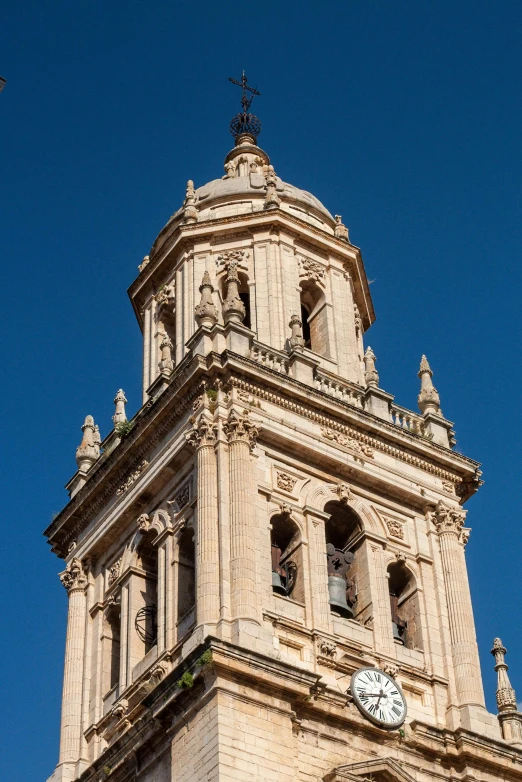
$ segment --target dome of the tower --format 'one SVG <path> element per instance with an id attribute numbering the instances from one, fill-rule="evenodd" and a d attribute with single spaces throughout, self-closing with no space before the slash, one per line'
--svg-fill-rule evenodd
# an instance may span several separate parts
<path id="1" fill-rule="evenodd" d="M 157 250 L 176 226 L 184 222 L 203 222 L 266 211 L 274 203 L 283 211 L 331 235 L 335 234 L 336 220 L 319 199 L 309 192 L 283 181 L 275 172 L 266 153 L 256 145 L 253 137 L 246 134 L 236 140 L 236 145 L 224 160 L 225 175 L 194 189 L 192 182 L 188 185 L 186 201 L 172 216 L 157 238 L 153 251 Z"/>

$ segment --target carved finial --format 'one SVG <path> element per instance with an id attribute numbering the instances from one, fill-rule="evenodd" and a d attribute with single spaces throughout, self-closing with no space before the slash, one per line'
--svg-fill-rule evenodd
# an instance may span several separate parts
<path id="1" fill-rule="evenodd" d="M 342 215 L 335 215 L 336 224 L 334 230 L 334 234 L 336 238 L 342 239 L 349 242 L 349 236 L 348 229 L 342 222 Z"/>
<path id="2" fill-rule="evenodd" d="M 500 638 L 495 638 L 491 652 L 495 659 L 495 670 L 497 673 L 497 684 L 496 699 L 499 712 L 513 711 L 517 709 L 516 695 L 514 689 L 511 685 L 508 675 L 508 666 L 505 662 L 505 655 L 507 651 L 503 645 Z"/>
<path id="3" fill-rule="evenodd" d="M 293 314 L 290 319 L 289 325 L 291 329 L 291 336 L 289 340 L 290 345 L 293 349 L 298 348 L 303 348 L 305 345 L 305 341 L 303 337 L 302 328 L 302 322 L 297 314 Z"/>
<path id="4" fill-rule="evenodd" d="M 368 346 L 364 355 L 365 375 L 365 381 L 367 386 L 373 386 L 377 387 L 379 383 L 379 376 L 375 366 L 376 357 L 372 349 Z"/>
<path id="5" fill-rule="evenodd" d="M 184 223 L 196 223 L 198 219 L 198 212 L 195 205 L 196 199 L 194 184 L 192 180 L 187 181 L 186 194 L 184 205 Z"/>
<path id="6" fill-rule="evenodd" d="M 245 317 L 246 313 L 245 307 L 239 295 L 239 277 L 237 269 L 238 264 L 236 260 L 229 260 L 227 268 L 227 275 L 226 279 L 227 289 L 227 295 L 222 306 L 223 315 L 225 323 L 233 322 L 242 323 Z"/>
<path id="7" fill-rule="evenodd" d="M 200 303 L 195 308 L 195 316 L 198 326 L 207 326 L 211 327 L 218 321 L 218 312 L 212 297 L 214 290 L 208 271 L 205 270 L 200 287 L 201 297 Z"/>
<path id="8" fill-rule="evenodd" d="M 116 406 L 115 414 L 112 416 L 112 420 L 115 426 L 120 423 L 127 421 L 125 409 L 125 404 L 128 402 L 122 389 L 119 389 L 114 400 L 114 403 Z"/>
<path id="9" fill-rule="evenodd" d="M 100 456 L 100 444 L 101 440 L 98 427 L 94 423 L 94 418 L 88 414 L 82 427 L 83 435 L 82 440 L 76 451 L 76 460 L 79 470 L 86 473 L 92 465 Z"/>
<path id="10" fill-rule="evenodd" d="M 421 390 L 418 399 L 418 406 L 422 413 L 429 412 L 440 413 L 440 397 L 432 382 L 432 377 L 433 373 L 425 355 L 422 355 L 418 376 L 421 380 Z"/>
<path id="11" fill-rule="evenodd" d="M 160 370 L 163 372 L 170 372 L 173 370 L 174 364 L 172 357 L 173 343 L 167 333 L 165 333 L 160 344 L 161 358 L 159 364 Z"/>
<path id="12" fill-rule="evenodd" d="M 273 165 L 268 165 L 265 177 L 266 185 L 266 196 L 264 205 L 266 209 L 278 208 L 281 202 L 276 190 L 277 182 L 277 177 Z"/>

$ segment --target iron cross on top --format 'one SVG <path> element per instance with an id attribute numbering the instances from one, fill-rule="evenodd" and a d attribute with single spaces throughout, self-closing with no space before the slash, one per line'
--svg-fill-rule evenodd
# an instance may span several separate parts
<path id="1" fill-rule="evenodd" d="M 243 70 L 241 81 L 236 80 L 230 77 L 229 76 L 229 81 L 236 85 L 242 87 L 242 97 L 241 101 L 244 113 L 247 113 L 253 100 L 254 96 L 259 96 L 261 94 L 254 88 L 250 87 L 247 83 L 247 78 Z M 251 93 L 249 97 L 247 94 L 247 90 L 250 94 Z"/>

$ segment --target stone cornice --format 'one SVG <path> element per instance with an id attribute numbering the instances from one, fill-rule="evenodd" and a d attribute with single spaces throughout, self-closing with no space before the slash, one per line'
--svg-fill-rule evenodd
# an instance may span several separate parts
<path id="1" fill-rule="evenodd" d="M 247 227 L 253 232 L 255 228 L 262 229 L 275 224 L 288 226 L 293 229 L 301 242 L 306 241 L 303 237 L 308 236 L 334 253 L 352 268 L 354 284 L 359 294 L 359 307 L 365 331 L 375 321 L 375 313 L 360 249 L 332 235 L 281 209 L 274 209 L 267 212 L 258 212 L 225 218 L 219 218 L 189 225 L 177 224 L 172 227 L 172 233 L 167 235 L 162 245 L 151 257 L 149 263 L 129 287 L 128 291 L 138 322 L 142 327 L 142 316 L 137 301 L 140 289 L 150 284 L 157 274 L 159 284 L 163 281 L 164 272 L 157 273 L 175 248 L 181 254 L 192 247 L 196 239 L 211 235 L 226 225 L 229 241 L 235 225 L 242 231 Z M 169 227 L 168 223 L 158 236 Z"/>
<path id="2" fill-rule="evenodd" d="M 129 479 L 133 475 L 141 469 L 153 449 L 184 414 L 191 410 L 193 401 L 200 392 L 200 384 L 203 377 L 210 382 L 213 376 L 225 374 L 226 381 L 238 388 L 246 390 L 255 397 L 268 400 L 284 409 L 292 411 L 330 429 L 344 434 L 366 447 L 385 453 L 443 479 L 455 482 L 469 480 L 479 467 L 477 462 L 419 437 L 377 417 L 269 368 L 260 365 L 250 359 L 225 351 L 222 355 L 210 354 L 204 358 L 187 356 L 175 371 L 166 390 L 157 398 L 146 403 L 134 418 L 132 431 L 110 453 L 102 456 L 90 472 L 88 481 L 45 531 L 53 550 L 61 557 L 65 557 L 69 546 L 90 521 Z M 324 408 L 332 410 L 332 414 L 326 416 Z"/>

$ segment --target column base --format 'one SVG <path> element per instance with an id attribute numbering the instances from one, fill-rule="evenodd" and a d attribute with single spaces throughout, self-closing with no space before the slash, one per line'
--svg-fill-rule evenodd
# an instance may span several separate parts
<path id="1" fill-rule="evenodd" d="M 75 766 L 77 764 L 70 762 L 58 764 L 53 773 L 47 780 L 47 782 L 72 782 L 76 779 Z"/>
<path id="2" fill-rule="evenodd" d="M 460 707 L 460 722 L 463 729 L 482 735 L 494 740 L 502 740 L 500 726 L 497 717 L 487 711 L 484 707 L 476 705 L 468 705 Z"/>

